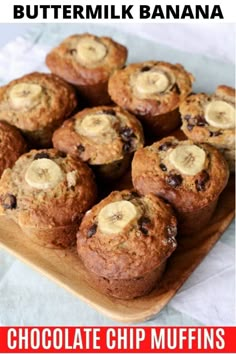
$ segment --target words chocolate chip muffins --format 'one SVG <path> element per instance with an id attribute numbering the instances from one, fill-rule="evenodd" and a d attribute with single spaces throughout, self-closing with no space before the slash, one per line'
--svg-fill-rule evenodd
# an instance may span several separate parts
<path id="1" fill-rule="evenodd" d="M 219 149 L 225 157 L 229 165 L 231 171 L 235 171 L 235 125 L 236 121 L 235 104 L 235 98 L 236 92 L 233 88 L 226 86 L 219 86 L 214 94 L 208 95 L 203 93 L 192 95 L 185 100 L 180 106 L 180 110 L 183 122 L 182 129 L 187 136 L 194 141 L 199 142 L 207 142 Z"/>
<path id="2" fill-rule="evenodd" d="M 75 241 L 76 228 L 77 228 L 85 211 L 89 209 L 94 203 L 96 199 L 96 185 L 91 170 L 82 161 L 74 159 L 70 156 L 65 157 L 54 149 L 48 150 L 33 150 L 21 156 L 14 165 L 12 169 L 5 170 L 0 181 L 0 208 L 1 212 L 16 221 L 25 233 L 34 241 L 41 245 L 54 248 L 71 246 Z"/>
<path id="3" fill-rule="evenodd" d="M 183 234 L 190 234 L 198 231 L 204 227 L 209 221 L 215 209 L 219 195 L 225 187 L 227 183 L 229 175 L 227 164 L 220 152 L 215 148 L 207 144 L 195 144 L 190 141 L 179 141 L 172 137 L 167 137 L 152 145 L 137 151 L 132 162 L 132 178 L 134 186 L 141 194 L 154 193 L 170 202 L 177 210 L 179 221 L 179 231 Z"/>
<path id="4" fill-rule="evenodd" d="M 192 89 L 193 76 L 189 73 L 179 64 L 174 65 L 169 63 L 158 61 L 148 61 L 142 63 L 130 64 L 124 69 L 116 71 L 109 81 L 109 93 L 113 101 L 120 106 L 134 114 L 141 120 L 149 134 L 159 136 L 165 136 L 177 128 L 180 124 L 179 109 L 179 105 L 190 93 Z"/>
<path id="5" fill-rule="evenodd" d="M 8 84 L 0 88 L 0 120 L 4 120 L 20 129 L 24 135 L 33 146 L 40 147 L 47 147 L 51 145 L 52 132 L 70 115 L 77 105 L 77 101 L 74 89 L 68 84 L 54 75 L 35 72 L 24 76 L 18 79 L 12 81 Z"/>
<path id="6" fill-rule="evenodd" d="M 175 234 L 176 236 L 176 220 L 170 207 L 157 197 L 151 194 L 141 197 L 136 193 L 128 190 L 120 192 L 114 192 L 94 207 L 86 214 L 83 220 L 77 236 L 77 244 L 78 252 L 84 264 L 89 271 L 93 284 L 97 286 L 101 291 L 118 298 L 132 298 L 146 294 L 152 290 L 157 283 L 163 273 L 166 261 L 176 247 Z"/>
<path id="7" fill-rule="evenodd" d="M 87 103 L 93 106 L 107 104 L 110 102 L 110 98 L 107 92 L 107 85 L 109 77 L 115 70 L 123 67 L 126 61 L 127 55 L 127 49 L 122 45 L 114 41 L 108 37 L 99 37 L 86 33 L 85 34 L 73 35 L 67 38 L 57 47 L 52 50 L 46 57 L 46 63 L 50 70 L 57 75 L 76 86 L 79 92 L 87 101 Z"/>
<path id="8" fill-rule="evenodd" d="M 129 164 L 132 152 L 143 146 L 143 133 L 141 124 L 135 117 L 118 107 L 102 106 L 83 110 L 67 121 L 53 134 L 53 146 L 59 150 L 80 158 L 84 161 L 88 162 L 91 166 L 96 167 L 96 172 L 104 178 L 119 178 L 127 168 Z"/>
<path id="9" fill-rule="evenodd" d="M 19 157 L 21 155 L 25 152 L 26 152 L 26 144 L 23 138 L 20 133 L 15 127 L 11 126 L 5 122 L 1 121 L 0 122 L 0 177 L 5 169 L 9 167 L 12 167 L 15 162 Z"/>

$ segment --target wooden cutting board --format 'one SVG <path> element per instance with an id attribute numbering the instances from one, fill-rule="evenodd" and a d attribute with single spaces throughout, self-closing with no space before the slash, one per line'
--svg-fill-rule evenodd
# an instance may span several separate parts
<path id="1" fill-rule="evenodd" d="M 234 176 L 232 176 L 226 188 L 220 198 L 217 209 L 208 227 L 200 233 L 190 237 L 178 237 L 178 247 L 169 260 L 167 268 L 162 280 L 154 290 L 149 295 L 132 300 L 120 300 L 109 297 L 96 291 L 89 282 L 89 275 L 84 268 L 77 255 L 75 249 L 65 250 L 55 250 L 43 248 L 31 242 L 13 222 L 8 220 L 4 217 L 0 217 L 0 246 L 7 250 L 26 263 L 51 279 L 99 311 L 115 320 L 125 322 L 136 322 L 145 320 L 154 316 L 167 304 L 190 275 L 210 250 L 230 224 L 234 217 L 235 202 L 235 193 Z M 120 185 L 121 189 L 129 182 L 127 177 L 124 181 L 124 185 Z"/>

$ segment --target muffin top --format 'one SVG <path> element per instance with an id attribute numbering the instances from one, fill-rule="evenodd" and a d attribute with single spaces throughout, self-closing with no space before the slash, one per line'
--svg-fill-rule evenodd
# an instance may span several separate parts
<path id="1" fill-rule="evenodd" d="M 142 197 L 132 190 L 125 190 L 120 192 L 115 191 L 85 214 L 77 236 L 77 244 L 78 252 L 86 267 L 93 272 L 101 276 L 118 279 L 126 279 L 141 276 L 157 267 L 169 257 L 176 247 L 176 243 L 175 238 L 177 230 L 176 225 L 176 219 L 173 215 L 171 207 L 157 197 L 152 194 Z"/>
<path id="2" fill-rule="evenodd" d="M 143 133 L 141 124 L 135 117 L 118 107 L 101 106 L 89 109 L 85 109 L 77 114 L 72 118 L 64 122 L 60 128 L 54 132 L 53 139 L 53 143 L 54 147 L 61 151 L 71 154 L 78 157 L 92 165 L 106 164 L 123 159 L 125 155 L 134 151 L 143 146 Z"/>
<path id="3" fill-rule="evenodd" d="M 108 37 L 98 37 L 88 33 L 73 35 L 67 38 L 57 47 L 52 50 L 46 57 L 46 63 L 50 70 L 54 73 L 68 81 L 74 84 L 83 85 L 91 85 L 100 82 L 107 81 L 109 77 L 113 72 L 115 70 L 124 66 L 127 56 L 127 49 L 122 45 L 114 41 Z"/>
<path id="4" fill-rule="evenodd" d="M 191 140 L 179 141 L 173 137 L 167 137 L 157 142 L 150 146 L 140 149 L 135 153 L 132 165 L 132 178 L 135 188 L 142 194 L 152 192 L 167 199 L 171 203 L 178 209 L 184 211 L 191 211 L 197 207 L 201 208 L 217 198 L 226 185 L 229 177 L 229 173 L 227 164 L 220 152 L 215 148 L 207 144 L 194 144 Z"/>
<path id="5" fill-rule="evenodd" d="M 12 81 L 4 86 L 0 87 L 0 119 L 6 121 L 22 130 L 34 131 L 39 130 L 52 124 L 56 121 L 59 121 L 66 118 L 70 115 L 77 105 L 76 95 L 74 89 L 68 84 L 61 79 L 54 75 L 35 72 Z"/>
<path id="6" fill-rule="evenodd" d="M 180 110 L 183 124 L 182 129 L 189 138 L 195 141 L 202 142 L 208 142 L 214 144 L 231 145 L 235 145 L 235 125 L 236 121 L 235 104 L 235 100 L 236 90 L 230 87 L 221 85 L 223 86 L 218 86 L 214 94 L 209 95 L 202 93 L 189 96 L 180 106 Z"/>
<path id="7" fill-rule="evenodd" d="M 77 220 L 80 220 L 84 212 L 92 206 L 96 199 L 96 187 L 93 175 L 88 166 L 81 161 L 77 160 L 70 156 L 65 156 L 53 149 L 47 150 L 32 150 L 19 158 L 12 169 L 5 170 L 0 181 L 0 211 L 16 220 L 20 225 L 24 225 L 38 227 L 52 227 L 68 225 Z"/>
<path id="8" fill-rule="evenodd" d="M 12 167 L 15 162 L 18 158 L 21 155 L 26 152 L 26 144 L 23 138 L 18 130 L 14 127 L 6 123 L 7 122 L 0 121 L 0 177 L 5 169 L 9 167 Z"/>
<path id="9" fill-rule="evenodd" d="M 148 61 L 146 62 L 130 64 L 126 68 L 116 71 L 109 80 L 108 89 L 110 95 L 113 101 L 123 108 L 128 110 L 137 115 L 148 115 L 153 116 L 163 114 L 171 111 L 177 108 L 182 100 L 190 93 L 192 88 L 193 76 L 189 73 L 179 64 L 174 65 L 166 62 L 158 61 Z"/>

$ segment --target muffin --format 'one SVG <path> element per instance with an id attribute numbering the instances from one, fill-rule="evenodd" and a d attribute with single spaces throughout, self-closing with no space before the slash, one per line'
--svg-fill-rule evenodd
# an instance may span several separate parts
<path id="1" fill-rule="evenodd" d="M 170 206 L 165 203 L 153 194 L 149 194 L 144 197 L 139 196 L 135 191 L 129 190 L 119 191 L 115 191 L 85 214 L 80 227 L 77 237 L 77 245 L 78 253 L 82 261 L 89 272 L 89 277 L 92 284 L 102 292 L 111 296 L 123 299 L 129 299 L 144 295 L 148 293 L 156 286 L 164 271 L 167 259 L 176 248 L 175 236 L 177 231 L 176 224 L 176 219 Z"/>
<path id="2" fill-rule="evenodd" d="M 12 167 L 15 162 L 20 156 L 21 155 L 26 152 L 27 147 L 25 142 L 19 131 L 14 127 L 6 123 L 7 122 L 0 121 L 0 177 L 5 169 L 8 168 Z"/>
<path id="3" fill-rule="evenodd" d="M 118 105 L 136 115 L 142 122 L 147 133 L 152 136 L 161 137 L 166 136 L 180 125 L 179 105 L 190 93 L 192 89 L 193 76 L 189 73 L 179 64 L 174 65 L 169 63 L 158 61 L 149 61 L 145 62 L 132 64 L 121 70 L 116 71 L 109 80 L 108 91 L 113 101 Z"/>
<path id="4" fill-rule="evenodd" d="M 223 86 L 218 86 L 214 94 L 208 95 L 203 93 L 192 95 L 189 97 L 181 104 L 180 109 L 183 124 L 182 129 L 186 136 L 196 142 L 204 143 L 205 142 L 214 146 L 222 152 L 226 159 L 229 165 L 230 171 L 235 172 L 235 124 L 236 120 L 235 109 L 235 100 L 236 90 L 230 87 L 221 85 Z"/>
<path id="5" fill-rule="evenodd" d="M 51 71 L 77 87 L 78 91 L 83 98 L 87 101 L 87 105 L 94 106 L 102 105 L 110 103 L 110 98 L 107 91 L 107 86 L 109 77 L 115 70 L 123 67 L 127 58 L 127 49 L 122 45 L 114 41 L 108 37 L 98 37 L 88 33 L 77 35 L 73 35 L 67 38 L 57 47 L 52 50 L 46 57 L 46 64 Z"/>
<path id="6" fill-rule="evenodd" d="M 80 158 L 92 166 L 99 177 L 110 179 L 119 178 L 126 170 L 129 165 L 131 156 L 134 151 L 143 146 L 143 133 L 141 124 L 134 116 L 118 107 L 101 106 L 93 108 L 86 109 L 78 113 L 72 118 L 64 122 L 62 126 L 54 132 L 53 139 L 53 144 L 56 149 Z"/>
<path id="7" fill-rule="evenodd" d="M 143 195 L 151 192 L 163 198 L 172 204 L 176 210 L 178 218 L 178 229 L 180 234 L 189 234 L 196 233 L 207 225 L 215 209 L 220 194 L 227 184 L 229 173 L 227 164 L 221 153 L 215 148 L 207 144 L 195 144 L 188 140 L 180 141 L 173 137 L 167 137 L 152 145 L 141 149 L 136 152 L 132 164 L 132 179 L 134 187 Z"/>
<path id="8" fill-rule="evenodd" d="M 55 129 L 61 125 L 63 121 L 71 115 L 77 105 L 76 95 L 74 89 L 68 84 L 54 75 L 34 72 L 12 81 L 7 85 L 0 87 L 0 119 L 20 129 L 23 134 L 33 147 L 51 147 L 51 142 L 52 134 Z"/>
<path id="9" fill-rule="evenodd" d="M 74 244 L 76 239 L 76 231 L 85 211 L 89 209 L 94 203 L 96 199 L 96 186 L 93 175 L 88 166 L 81 161 L 77 160 L 70 156 L 65 157 L 59 152 L 53 149 L 47 150 L 33 150 L 21 156 L 12 168 L 5 170 L 0 181 L 0 212 L 8 217 L 13 219 L 21 228 L 24 233 L 35 242 L 43 246 L 54 248 L 65 248 Z"/>

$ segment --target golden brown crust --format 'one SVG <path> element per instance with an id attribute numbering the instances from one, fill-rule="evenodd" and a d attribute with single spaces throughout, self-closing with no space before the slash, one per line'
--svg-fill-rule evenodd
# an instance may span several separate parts
<path id="1" fill-rule="evenodd" d="M 89 109 L 85 109 L 77 114 L 72 118 L 64 122 L 62 126 L 54 132 L 53 139 L 53 146 L 59 150 L 72 155 L 78 157 L 92 165 L 97 165 L 108 164 L 122 159 L 127 155 L 143 146 L 143 133 L 141 124 L 134 116 L 118 107 L 101 106 Z M 115 135 L 110 140 L 108 136 L 100 135 L 91 137 L 89 136 L 82 135 L 76 130 L 75 126 L 84 119 L 84 117 L 95 114 L 99 116 L 99 114 L 104 114 L 113 120 L 111 134 Z M 127 132 L 127 136 L 123 133 Z"/>
<path id="2" fill-rule="evenodd" d="M 5 169 L 7 168 L 11 168 L 15 162 L 20 156 L 21 155 L 26 152 L 27 147 L 25 142 L 19 131 L 14 127 L 6 123 L 7 122 L 0 121 L 0 177 Z"/>
<path id="3" fill-rule="evenodd" d="M 216 90 L 215 93 L 216 96 L 223 97 L 226 99 L 230 100 L 232 97 L 232 101 L 235 102 L 236 90 L 232 87 L 230 87 L 226 85 L 219 85 Z"/>
<path id="4" fill-rule="evenodd" d="M 182 118 L 182 129 L 186 136 L 193 141 L 201 143 L 205 142 L 210 144 L 222 151 L 227 161 L 229 161 L 232 170 L 234 171 L 235 153 L 235 129 L 222 129 L 211 126 L 205 119 L 205 108 L 208 103 L 220 99 L 234 106 L 235 106 L 235 97 L 236 93 L 235 89 L 227 86 L 221 85 L 216 90 L 214 94 L 210 95 L 203 93 L 192 95 L 187 98 L 180 106 L 180 111 Z"/>
<path id="5" fill-rule="evenodd" d="M 67 81 L 75 85 L 93 85 L 102 82 L 107 81 L 109 77 L 115 70 L 124 66 L 127 56 L 127 49 L 122 45 L 114 41 L 108 37 L 98 37 L 88 33 L 77 35 L 73 35 L 67 38 L 57 47 L 52 50 L 46 57 L 46 63 L 50 70 L 57 75 L 63 78 Z M 103 60 L 94 66 L 86 66 L 81 64 L 75 57 L 76 47 L 79 41 L 84 38 L 93 39 L 105 45 L 107 50 L 107 53 Z"/>
<path id="6" fill-rule="evenodd" d="M 123 299 L 132 299 L 138 297 L 143 296 L 149 293 L 152 289 L 156 287 L 162 276 L 165 270 L 166 262 L 164 262 L 152 271 L 142 276 L 130 279 L 116 279 L 106 278 L 98 275 L 90 271 L 88 280 L 91 284 L 91 286 L 96 288 L 100 290 L 101 292 L 113 297 Z"/>
<path id="7" fill-rule="evenodd" d="M 148 61 L 146 62 L 130 64 L 124 69 L 116 71 L 109 80 L 108 90 L 112 100 L 125 109 L 141 117 L 157 116 L 175 110 L 183 99 L 188 96 L 192 88 L 193 76 L 189 73 L 179 64 L 174 65 L 172 64 L 160 61 Z M 141 98 L 134 94 L 134 87 L 132 87 L 132 77 L 144 70 L 148 70 L 145 68 L 150 68 L 149 70 L 161 69 L 168 74 L 169 73 L 175 77 L 175 84 L 163 93 L 153 95 L 148 98 Z"/>
<path id="8" fill-rule="evenodd" d="M 85 211 L 93 205 L 96 199 L 96 186 L 92 172 L 82 161 L 74 159 L 70 156 L 65 156 L 53 149 L 48 150 L 33 150 L 21 156 L 15 164 L 12 169 L 7 169 L 3 174 L 0 183 L 0 207 L 5 214 L 12 218 L 23 228 L 31 228 L 37 231 L 44 230 L 67 226 L 78 223 L 81 219 Z M 54 188 L 48 189 L 37 189 L 30 186 L 25 179 L 25 174 L 27 169 L 34 159 L 41 153 L 48 155 L 50 159 L 57 163 L 63 171 L 63 179 Z M 71 185 L 68 178 L 70 172 L 75 173 L 75 182 Z M 15 203 L 9 203 L 9 199 L 12 201 Z"/>
<path id="9" fill-rule="evenodd" d="M 197 174 L 193 176 L 181 174 L 168 160 L 168 156 L 172 149 L 178 145 L 193 144 L 192 142 L 187 140 L 181 142 L 173 137 L 167 137 L 152 145 L 141 149 L 136 152 L 132 164 L 132 178 L 134 186 L 141 194 L 154 193 L 166 199 L 179 211 L 187 213 L 203 208 L 217 199 L 227 183 L 229 175 L 228 168 L 226 162 L 218 150 L 207 144 L 196 144 L 206 152 L 207 159 L 205 163 L 205 168 Z M 171 176 L 179 176 L 175 187 L 171 182 L 174 182 Z M 197 186 L 201 183 L 200 190 Z M 164 169 L 162 165 L 164 163 Z"/>
<path id="10" fill-rule="evenodd" d="M 44 139 L 46 134 L 48 140 L 52 133 L 73 111 L 77 105 L 77 99 L 74 89 L 68 84 L 53 74 L 47 74 L 34 72 L 12 81 L 8 84 L 0 88 L 0 119 L 6 121 L 20 129 L 22 132 L 32 140 L 39 141 L 40 146 L 40 141 Z M 17 84 L 21 84 L 23 83 L 39 85 L 42 89 L 42 94 L 36 105 L 31 108 L 27 108 L 17 109 L 12 106 L 9 95 L 12 88 Z"/>
<path id="11" fill-rule="evenodd" d="M 77 242 L 78 252 L 85 265 L 90 271 L 95 273 L 100 276 L 112 279 L 132 279 L 146 274 L 151 272 L 163 263 L 170 255 L 176 247 L 175 234 L 176 236 L 176 219 L 173 214 L 171 207 L 155 196 L 151 194 L 141 197 L 134 192 L 129 190 L 125 190 L 121 192 L 112 192 L 110 195 L 95 206 L 86 214 L 81 224 L 77 237 Z M 133 220 L 121 230 L 119 234 L 105 235 L 100 231 L 99 226 L 96 227 L 98 214 L 103 207 L 110 203 L 122 200 L 128 200 L 135 205 L 142 209 L 142 216 L 137 220 Z M 90 233 L 91 227 L 95 228 L 95 232 L 91 237 Z"/>

